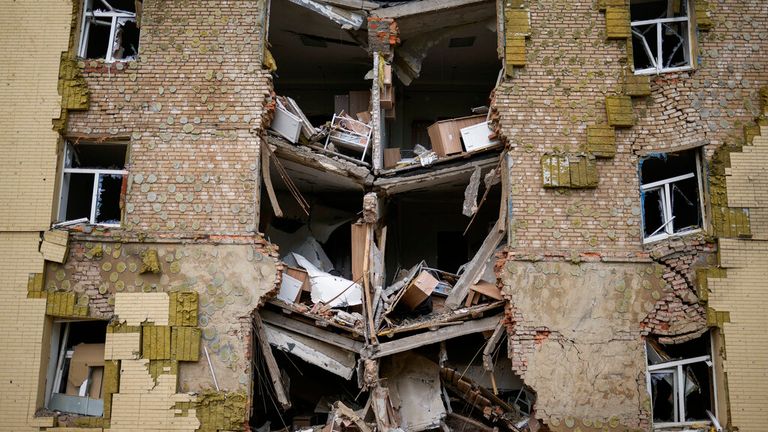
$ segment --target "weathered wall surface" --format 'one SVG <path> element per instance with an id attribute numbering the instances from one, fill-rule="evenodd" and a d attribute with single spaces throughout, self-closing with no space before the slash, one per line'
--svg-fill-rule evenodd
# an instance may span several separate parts
<path id="1" fill-rule="evenodd" d="M 649 408 L 645 400 L 643 336 L 650 334 L 667 343 L 683 342 L 702 335 L 709 325 L 722 324 L 723 314 L 706 313 L 707 290 L 697 292 L 697 269 L 717 265 L 715 237 L 765 236 L 765 211 L 752 194 L 765 195 L 759 185 L 767 174 L 758 166 L 761 150 L 748 148 L 743 157 L 751 162 L 738 162 L 737 152 L 757 133 L 755 120 L 760 113 L 760 88 L 766 84 L 768 4 L 758 1 L 691 1 L 690 10 L 698 10 L 695 70 L 638 78 L 631 75 L 626 39 L 615 33 L 629 34 L 623 21 L 606 22 L 605 5 L 623 10 L 622 2 L 577 1 L 573 2 L 509 0 L 505 4 L 507 80 L 496 90 L 494 101 L 501 133 L 509 140 L 514 163 L 511 173 L 514 236 L 500 274 L 510 301 L 508 312 L 511 355 L 515 369 L 523 372 L 525 381 L 538 393 L 537 415 L 554 430 L 591 429 L 597 420 L 629 429 L 649 427 Z M 644 154 L 693 148 L 704 147 L 704 194 L 706 202 L 705 233 L 643 245 L 638 163 Z M 747 265 L 746 249 L 755 254 L 760 247 L 753 242 L 721 240 L 722 258 L 739 256 L 738 271 L 727 270 L 727 279 L 709 279 L 710 302 L 719 295 L 717 311 L 731 311 L 731 323 L 726 323 L 726 344 L 728 377 L 734 426 L 762 431 L 757 408 L 745 400 L 766 384 L 754 379 L 748 361 L 760 361 L 754 350 L 764 345 L 743 296 L 749 291 L 752 302 L 762 286 L 754 280 L 763 267 Z M 608 125 L 614 101 L 624 103 L 622 126 L 613 128 L 608 141 L 615 142 L 615 156 L 593 160 L 597 183 L 591 188 L 545 188 L 544 155 L 578 155 L 589 149 L 588 127 Z M 629 311 L 612 316 L 601 312 L 615 311 L 617 292 L 612 291 L 610 280 L 597 279 L 592 284 L 563 280 L 565 271 L 542 271 L 553 266 L 579 268 L 577 264 L 551 263 L 565 259 L 574 262 L 603 260 L 594 269 L 619 269 L 623 266 L 657 266 L 660 286 L 649 298 L 640 285 L 625 284 Z M 611 332 L 595 333 L 580 320 L 592 320 L 596 312 Z M 744 398 L 733 398 L 731 375 L 735 373 Z M 510 274 L 503 266 L 530 269 L 527 277 Z M 734 308 L 744 307 L 738 324 L 733 323 Z M 611 403 L 594 402 L 603 396 Z"/>
<path id="2" fill-rule="evenodd" d="M 262 22 L 265 9 L 264 0 L 183 2 L 148 0 L 143 5 L 139 61 L 106 65 L 101 61 L 88 60 L 81 64 L 91 95 L 91 110 L 70 114 L 67 135 L 82 138 L 130 141 L 130 177 L 125 208 L 125 229 L 171 234 L 200 233 L 238 234 L 256 231 L 255 221 L 258 211 L 259 131 L 266 96 L 270 92 L 269 74 L 261 69 Z"/>
<path id="3" fill-rule="evenodd" d="M 36 9 L 22 2 L 3 2 L 0 18 L 0 52 L 4 53 L 0 66 L 0 139 L 0 220 L 0 329 L 0 343 L 3 347 L 3 354 L 0 358 L 0 416 L 3 430 L 37 430 L 33 416 L 38 404 L 41 358 L 46 351 L 43 345 L 45 318 L 45 301 L 25 298 L 28 274 L 42 272 L 43 260 L 38 250 L 41 230 L 46 229 L 50 222 L 52 193 L 56 182 L 57 134 L 51 130 L 51 120 L 59 117 L 61 97 L 57 91 L 60 53 L 67 48 L 71 2 L 64 0 L 49 0 L 36 3 Z"/>
<path id="4" fill-rule="evenodd" d="M 504 292 L 510 301 L 508 314 L 509 346 L 514 370 L 537 393 L 536 416 L 545 419 L 552 430 L 569 430 L 575 421 L 585 430 L 600 429 L 602 425 L 621 425 L 632 430 L 647 428 L 649 411 L 645 381 L 644 345 L 639 324 L 665 292 L 664 268 L 657 264 L 538 262 L 507 261 L 501 271 Z"/>

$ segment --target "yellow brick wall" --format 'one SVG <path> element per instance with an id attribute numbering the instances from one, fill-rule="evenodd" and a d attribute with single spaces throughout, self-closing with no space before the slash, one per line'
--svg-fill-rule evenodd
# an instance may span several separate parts
<path id="1" fill-rule="evenodd" d="M 70 0 L 42 0 L 34 3 L 6 0 L 0 0 L 0 101 L 0 229 L 0 346 L 3 350 L 0 363 L 0 431 L 40 430 L 35 426 L 45 424 L 32 418 L 41 401 L 41 370 L 45 365 L 41 359 L 48 351 L 45 340 L 45 299 L 26 299 L 28 274 L 43 272 L 43 259 L 38 250 L 41 232 L 50 224 L 56 165 L 57 134 L 52 131 L 52 119 L 59 117 L 61 100 L 57 90 L 60 53 L 67 49 L 72 5 Z"/>
<path id="2" fill-rule="evenodd" d="M 766 324 L 765 304 L 768 304 L 768 241 L 721 239 L 720 244 L 721 265 L 727 269 L 727 277 L 720 279 L 709 279 L 709 306 L 718 311 L 730 311 L 730 323 L 725 323 L 723 329 L 725 341 L 726 357 L 724 368 L 728 378 L 728 389 L 733 425 L 739 427 L 740 432 L 760 432 L 768 430 L 768 418 L 765 414 L 765 408 L 768 404 L 768 335 Z"/>
<path id="3" fill-rule="evenodd" d="M 0 431 L 14 431 L 39 430 L 31 427 L 29 421 L 37 407 L 38 397 L 42 394 L 38 392 L 41 363 L 41 354 L 44 350 L 43 337 L 46 303 L 45 299 L 26 299 L 28 274 L 43 272 L 43 258 L 36 249 L 39 242 L 39 232 L 20 233 L 0 232 L 0 346 L 2 350 L 0 357 Z"/>
<path id="4" fill-rule="evenodd" d="M 0 136 L 0 204 L 0 231 L 43 230 L 50 224 L 52 196 L 55 183 L 57 133 L 52 130 L 51 120 L 60 116 L 60 97 L 57 91 L 60 53 L 67 50 L 72 9 L 70 0 L 43 0 L 31 3 L 22 1 L 0 0 L 0 51 L 3 55 L 0 70 L 0 127 L 3 132 Z"/>

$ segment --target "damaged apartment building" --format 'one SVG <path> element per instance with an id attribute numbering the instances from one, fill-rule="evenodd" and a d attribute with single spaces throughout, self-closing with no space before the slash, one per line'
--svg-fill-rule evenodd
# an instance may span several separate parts
<path id="1" fill-rule="evenodd" d="M 320 431 L 324 432 L 513 431 L 726 431 L 768 431 L 768 334 L 763 315 L 768 297 L 768 2 L 755 0 L 44 0 L 34 3 L 4 1 L 0 22 L 0 124 L 5 132 L 0 142 L 0 431 Z"/>

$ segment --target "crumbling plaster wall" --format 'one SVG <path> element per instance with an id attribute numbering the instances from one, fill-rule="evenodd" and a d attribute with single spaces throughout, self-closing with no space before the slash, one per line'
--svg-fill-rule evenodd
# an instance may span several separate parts
<path id="1" fill-rule="evenodd" d="M 47 228 L 50 221 L 52 197 L 55 183 L 57 134 L 51 130 L 51 120 L 59 116 L 61 101 L 57 88 L 60 54 L 67 49 L 71 3 L 65 0 L 44 0 L 36 3 L 35 8 L 23 2 L 3 2 L 0 18 L 0 50 L 3 54 L 0 70 L 0 146 L 0 225 L 0 329 L 0 344 L 4 348 L 0 360 L 0 429 L 19 431 L 37 430 L 38 423 L 33 417 L 41 396 L 38 390 L 41 380 L 41 353 L 46 352 L 42 342 L 45 336 L 45 300 L 26 298 L 26 287 L 29 274 L 43 271 L 43 259 L 38 250 L 41 231 Z"/>
<path id="2" fill-rule="evenodd" d="M 510 354 L 515 372 L 537 393 L 536 416 L 543 419 L 552 430 L 572 430 L 575 423 L 583 430 L 602 430 L 603 426 L 621 427 L 630 430 L 643 430 L 648 424 L 649 407 L 645 383 L 645 367 L 644 344 L 638 323 L 653 309 L 665 290 L 662 265 L 647 263 L 588 263 L 507 261 L 500 271 L 504 292 L 509 300 L 507 315 Z"/>
<path id="3" fill-rule="evenodd" d="M 537 414 L 552 430 L 589 430 L 602 424 L 627 429 L 648 429 L 650 409 L 645 398 L 645 362 L 642 337 L 651 333 L 667 343 L 681 342 L 702 335 L 708 327 L 705 299 L 698 297 L 696 269 L 716 264 L 716 245 L 710 236 L 736 236 L 750 233 L 749 220 L 739 206 L 726 200 L 724 186 L 728 152 L 745 144 L 745 127 L 753 131 L 760 104 L 758 90 L 766 82 L 766 4 L 753 1 L 710 1 L 707 9 L 713 25 L 708 32 L 697 31 L 697 63 L 694 71 L 651 76 L 648 96 L 632 97 L 631 127 L 615 128 L 615 157 L 596 161 L 598 184 L 594 189 L 544 188 L 540 160 L 545 153 L 580 153 L 587 148 L 587 126 L 607 124 L 606 96 L 623 95 L 628 62 L 625 39 L 606 40 L 606 20 L 600 2 L 504 1 L 507 10 L 528 12 L 529 33 L 517 15 L 507 19 L 507 43 L 523 44 L 521 59 L 517 48 L 507 48 L 507 77 L 494 96 L 500 130 L 508 142 L 514 163 L 510 173 L 511 199 L 514 204 L 509 251 L 499 273 L 510 301 L 508 311 L 511 356 L 514 367 L 538 395 Z M 704 145 L 707 233 L 642 245 L 638 159 L 647 152 L 680 150 Z M 570 281 L 563 283 L 564 268 L 579 274 L 584 261 L 594 262 L 594 271 L 612 271 L 626 266 L 651 267 L 661 289 L 646 292 L 636 284 L 626 284 L 626 301 L 640 310 L 615 313 L 616 292 L 612 292 L 610 281 L 597 278 L 592 284 Z M 593 332 L 580 321 L 561 318 L 588 318 L 598 313 L 613 331 Z M 504 266 L 528 269 L 528 277 L 511 275 Z M 725 145 L 729 149 L 714 161 L 715 151 Z M 613 405 L 604 411 L 595 407 L 606 406 L 603 397 Z M 559 296 L 568 300 L 549 302 Z M 599 311 L 614 311 L 614 317 Z"/>

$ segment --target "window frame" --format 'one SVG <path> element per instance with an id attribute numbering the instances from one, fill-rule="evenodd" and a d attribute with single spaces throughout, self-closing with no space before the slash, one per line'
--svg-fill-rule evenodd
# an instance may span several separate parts
<path id="1" fill-rule="evenodd" d="M 630 40 L 634 42 L 635 26 L 655 25 L 657 54 L 655 60 L 651 54 L 650 49 L 644 37 L 637 35 L 644 43 L 643 48 L 647 55 L 654 65 L 654 67 L 642 69 L 636 69 L 633 61 L 632 68 L 635 75 L 646 75 L 668 73 L 692 70 L 694 61 L 693 38 L 693 34 L 691 26 L 691 18 L 690 14 L 691 10 L 688 0 L 683 0 L 682 3 L 685 8 L 685 17 L 660 18 L 647 20 L 631 21 L 630 15 Z M 678 22 L 686 22 L 687 37 L 688 65 L 667 68 L 659 67 L 659 64 L 663 66 L 662 47 L 663 40 L 662 35 L 663 29 L 663 25 L 667 23 L 675 23 Z"/>
<path id="2" fill-rule="evenodd" d="M 58 211 L 58 222 L 66 222 L 67 199 L 65 197 L 69 191 L 69 187 L 66 174 L 93 174 L 93 180 L 91 194 L 91 207 L 87 223 L 91 225 L 116 228 L 121 226 L 122 218 L 117 224 L 101 223 L 96 221 L 96 215 L 99 187 L 99 178 L 103 175 L 122 175 L 124 180 L 129 173 L 126 169 L 119 170 L 111 169 L 75 168 L 66 167 L 70 162 L 70 156 L 72 149 L 72 144 L 66 141 L 65 145 L 62 164 L 62 170 L 60 180 Z M 126 164 L 127 162 L 127 143 L 104 143 L 107 144 L 124 145 L 126 148 Z"/>
<path id="3" fill-rule="evenodd" d="M 136 22 L 137 18 L 136 12 L 123 11 L 113 8 L 113 11 L 93 11 L 94 3 L 102 0 L 83 0 L 83 13 L 82 17 L 78 55 L 80 58 L 87 59 L 88 39 L 88 33 L 92 24 L 91 20 L 99 18 L 108 18 L 111 20 L 109 37 L 107 47 L 106 57 L 103 59 L 107 63 L 112 63 L 118 61 L 129 61 L 126 59 L 115 59 L 113 56 L 113 47 L 119 22 L 124 21 L 131 21 Z M 91 10 L 87 9 L 90 4 Z"/>
<path id="4" fill-rule="evenodd" d="M 691 358 L 666 362 L 653 365 L 647 365 L 646 379 L 647 391 L 652 401 L 653 395 L 652 381 L 651 378 L 653 374 L 671 373 L 675 379 L 673 387 L 675 396 L 673 403 L 674 409 L 674 416 L 677 421 L 671 422 L 663 422 L 657 423 L 653 422 L 653 413 L 651 413 L 651 420 L 654 428 L 662 428 L 682 426 L 688 426 L 711 421 L 705 420 L 699 420 L 685 421 L 685 371 L 683 367 L 691 364 L 700 363 L 706 363 L 709 369 L 714 391 L 717 392 L 717 387 L 714 370 L 714 364 L 710 355 L 704 355 Z M 651 405 L 651 411 L 653 411 L 653 402 Z M 716 412 L 716 403 L 714 408 Z"/>
<path id="5" fill-rule="evenodd" d="M 645 216 L 644 211 L 642 214 L 641 233 L 643 237 L 643 244 L 646 244 L 666 239 L 672 237 L 687 235 L 701 232 L 706 225 L 706 214 L 704 206 L 704 201 L 702 175 L 701 152 L 697 149 L 691 149 L 695 154 L 695 172 L 693 172 L 653 182 L 646 184 L 642 184 L 642 169 L 640 173 L 640 185 L 641 199 L 644 200 L 647 193 L 657 190 L 661 190 L 662 204 L 662 212 L 664 219 L 661 226 L 651 236 L 646 236 L 645 231 Z M 699 210 L 701 217 L 701 222 L 700 227 L 680 232 L 674 232 L 674 216 L 672 212 L 671 187 L 674 183 L 696 177 L 699 201 Z M 665 154 L 672 153 L 678 153 L 676 152 L 668 152 Z"/>

